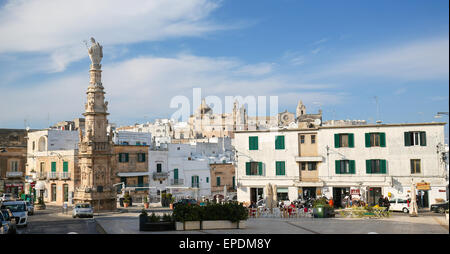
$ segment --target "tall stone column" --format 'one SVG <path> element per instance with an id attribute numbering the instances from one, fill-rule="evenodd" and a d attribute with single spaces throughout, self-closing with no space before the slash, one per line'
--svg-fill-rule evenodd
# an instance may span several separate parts
<path id="1" fill-rule="evenodd" d="M 108 123 L 107 116 L 107 108 L 108 102 L 105 101 L 104 93 L 104 88 L 101 81 L 101 67 L 100 62 L 103 56 L 102 50 L 102 46 L 91 37 L 92 46 L 88 50 L 92 63 L 90 67 L 90 84 L 87 90 L 87 102 L 85 105 L 85 132 L 80 134 L 79 153 L 80 179 L 79 186 L 76 188 L 74 197 L 75 203 L 89 203 L 94 207 L 94 211 L 115 210 L 116 206 L 115 191 L 113 185 L 113 173 L 111 167 L 111 162 L 113 154 L 113 145 L 111 137 L 107 133 L 107 127 Z"/>

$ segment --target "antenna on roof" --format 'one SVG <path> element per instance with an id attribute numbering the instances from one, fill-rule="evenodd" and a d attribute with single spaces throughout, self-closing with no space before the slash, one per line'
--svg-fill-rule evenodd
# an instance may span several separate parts
<path id="1" fill-rule="evenodd" d="M 377 109 L 377 119 L 379 120 L 376 120 L 377 125 L 378 124 L 382 123 L 382 121 L 380 119 L 379 105 L 378 101 L 378 97 L 377 96 L 373 97 L 375 98 Z"/>

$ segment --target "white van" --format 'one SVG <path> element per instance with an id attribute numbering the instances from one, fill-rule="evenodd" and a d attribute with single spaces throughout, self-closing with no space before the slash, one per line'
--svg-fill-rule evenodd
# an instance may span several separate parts
<path id="1" fill-rule="evenodd" d="M 409 199 L 403 198 L 394 198 L 389 201 L 390 203 L 389 211 L 400 211 L 405 213 L 409 213 L 409 204 L 410 200 Z M 409 202 L 407 201 L 409 200 Z"/>

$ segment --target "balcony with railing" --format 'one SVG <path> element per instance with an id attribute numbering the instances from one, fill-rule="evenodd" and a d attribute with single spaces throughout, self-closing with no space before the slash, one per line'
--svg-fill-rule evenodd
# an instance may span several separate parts
<path id="1" fill-rule="evenodd" d="M 62 180 L 66 180 L 70 179 L 70 172 L 61 172 L 60 175 L 60 179 Z"/>
<path id="2" fill-rule="evenodd" d="M 153 179 L 156 180 L 162 180 L 168 178 L 168 172 L 154 172 L 153 175 Z"/>
<path id="3" fill-rule="evenodd" d="M 8 171 L 10 172 L 6 172 L 6 177 L 9 178 L 21 178 L 23 176 L 23 172 L 19 171 Z"/>
<path id="4" fill-rule="evenodd" d="M 43 180 L 47 179 L 47 173 L 43 172 L 38 172 L 36 176 L 38 180 Z"/>
<path id="5" fill-rule="evenodd" d="M 170 184 L 176 186 L 180 185 L 184 185 L 184 179 L 171 179 Z"/>
<path id="6" fill-rule="evenodd" d="M 51 180 L 59 179 L 58 178 L 58 173 L 56 172 L 50 172 L 49 171 L 48 176 L 47 178 Z"/>

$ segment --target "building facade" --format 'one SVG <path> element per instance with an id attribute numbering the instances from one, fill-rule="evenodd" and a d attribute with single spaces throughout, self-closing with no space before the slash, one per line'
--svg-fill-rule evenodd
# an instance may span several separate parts
<path id="1" fill-rule="evenodd" d="M 27 145 L 26 138 L 27 130 L 17 129 L 0 129 L 0 193 L 12 193 L 16 195 L 25 190 L 25 177 Z"/>
<path id="2" fill-rule="evenodd" d="M 235 144 L 237 160 L 237 171 L 236 175 L 238 200 L 242 202 L 254 202 L 265 197 L 265 186 L 269 183 L 276 186 L 278 200 L 294 200 L 301 198 L 324 196 L 334 200 L 336 206 L 342 206 L 343 197 L 349 196 L 353 199 L 361 199 L 370 204 L 374 205 L 382 195 L 392 198 L 406 198 L 411 196 L 411 184 L 415 185 L 420 189 L 416 192 L 420 206 L 427 207 L 438 200 L 446 199 L 446 164 L 439 152 L 437 147 L 444 145 L 444 123 L 419 123 L 417 124 L 387 124 L 344 126 L 333 126 L 303 129 L 271 131 L 244 131 L 235 133 Z"/>

